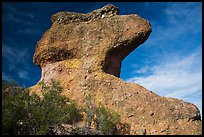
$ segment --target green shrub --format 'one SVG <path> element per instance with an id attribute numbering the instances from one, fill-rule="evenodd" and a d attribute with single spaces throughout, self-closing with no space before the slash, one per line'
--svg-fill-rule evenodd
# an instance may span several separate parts
<path id="1" fill-rule="evenodd" d="M 78 109 L 76 103 L 70 100 L 66 97 L 61 95 L 62 88 L 59 82 L 52 80 L 50 86 L 43 82 L 40 83 L 42 92 L 42 98 L 35 94 L 29 95 L 29 91 L 22 87 L 17 87 L 16 84 L 11 84 L 7 83 L 2 90 L 2 130 L 4 135 L 38 135 L 53 134 L 50 132 L 51 128 L 63 124 L 73 124 L 78 121 L 82 120 L 82 111 L 85 111 L 87 115 L 86 120 L 87 126 L 83 128 L 79 127 L 72 131 L 72 134 L 94 134 L 92 133 L 101 134 L 116 134 L 117 132 L 116 126 L 120 121 L 120 117 L 118 113 L 112 112 L 103 106 L 97 107 L 91 95 L 86 96 L 86 104 L 84 109 Z M 90 128 L 92 122 L 97 130 L 93 132 Z M 4 82 L 1 83 L 4 84 Z"/>
<path id="2" fill-rule="evenodd" d="M 7 92 L 3 91 L 1 92 L 5 95 L 3 96 L 2 97 L 2 126 L 3 134 L 18 134 L 19 128 L 23 120 L 26 116 L 28 112 L 28 103 L 30 99 L 30 97 L 26 90 L 25 90 L 18 88 L 13 87 L 12 89 L 11 86 Z M 12 92 L 9 92 L 10 91 Z"/>
<path id="3" fill-rule="evenodd" d="M 117 134 L 117 130 L 116 125 L 120 123 L 120 115 L 118 113 L 114 112 L 112 112 L 103 106 L 96 107 L 95 102 L 92 97 L 91 95 L 86 95 L 85 98 L 86 102 L 85 109 L 86 115 L 86 119 L 87 127 L 90 127 L 92 122 L 96 128 L 96 130 L 100 131 L 103 134 Z"/>
<path id="4" fill-rule="evenodd" d="M 96 129 L 100 131 L 104 134 L 115 134 L 117 133 L 117 129 L 116 126 L 120 121 L 120 116 L 119 114 L 115 112 L 111 112 L 106 108 L 103 106 L 96 108 L 96 117 L 95 121 L 96 125 Z"/>
<path id="5" fill-rule="evenodd" d="M 28 135 L 33 135 L 37 134 L 41 135 L 48 134 L 50 127 L 56 125 L 64 123 L 71 124 L 79 120 L 83 117 L 80 114 L 80 110 L 76 108 L 76 103 L 70 100 L 64 96 L 60 95 L 62 88 L 59 84 L 59 82 L 52 80 L 52 85 L 48 86 L 43 82 L 41 83 L 43 95 L 43 98 L 41 98 L 35 94 L 29 95 L 29 91 L 27 89 L 18 87 L 12 86 L 2 89 L 2 94 L 5 96 L 2 96 L 2 128 L 3 134 L 8 134 L 15 135 L 19 134 Z"/>

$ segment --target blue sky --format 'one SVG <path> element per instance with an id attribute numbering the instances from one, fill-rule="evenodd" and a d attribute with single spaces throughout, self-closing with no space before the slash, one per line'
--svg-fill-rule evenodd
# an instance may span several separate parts
<path id="1" fill-rule="evenodd" d="M 125 58 L 122 64 L 121 78 L 126 81 L 137 83 L 162 96 L 178 98 L 195 104 L 202 111 L 202 2 L 118 2 L 111 2 L 120 9 L 120 14 L 137 14 L 149 20 L 152 26 L 152 32 L 148 40 Z M 40 39 L 44 32 L 51 27 L 51 23 L 50 19 L 52 14 L 62 11 L 66 11 L 87 13 L 110 3 L 104 2 L 69 2 L 65 3 L 55 2 L 16 2 L 2 3 L 2 79 L 7 80 L 14 80 L 25 87 L 29 87 L 37 83 L 41 76 L 41 70 L 33 64 L 32 58 L 36 44 Z"/>

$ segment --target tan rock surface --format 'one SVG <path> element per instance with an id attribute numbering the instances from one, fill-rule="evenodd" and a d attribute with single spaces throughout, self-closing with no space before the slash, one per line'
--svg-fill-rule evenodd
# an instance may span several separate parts
<path id="1" fill-rule="evenodd" d="M 67 96 L 72 100 L 76 100 L 79 105 L 84 105 L 85 99 L 85 95 L 90 94 L 94 97 L 96 104 L 101 104 L 110 109 L 117 112 L 121 115 L 122 122 L 127 124 L 130 128 L 128 134 L 202 134 L 202 126 L 200 118 L 200 113 L 197 107 L 193 104 L 172 98 L 161 97 L 154 93 L 137 84 L 129 83 L 120 79 L 120 74 L 121 62 L 127 55 L 141 44 L 145 42 L 151 32 L 151 26 L 149 22 L 135 14 L 131 15 L 118 15 L 119 9 L 112 5 L 107 5 L 102 8 L 87 14 L 67 12 L 60 12 L 53 15 L 51 19 L 53 23 L 51 27 L 43 36 L 36 46 L 35 53 L 33 59 L 34 63 L 42 69 L 42 76 L 39 82 L 43 80 L 48 83 L 53 79 L 59 80 L 63 86 L 63 94 Z M 37 84 L 29 89 L 36 92 L 40 95 L 40 89 L 39 84 Z"/>

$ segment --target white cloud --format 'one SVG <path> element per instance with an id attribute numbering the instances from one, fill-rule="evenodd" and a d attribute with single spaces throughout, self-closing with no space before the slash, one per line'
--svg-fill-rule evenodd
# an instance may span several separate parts
<path id="1" fill-rule="evenodd" d="M 173 25 L 175 26 L 174 33 L 176 35 L 181 35 L 182 33 L 189 32 L 192 34 L 196 33 L 200 31 L 201 31 L 200 25 L 201 27 L 202 23 L 202 19 L 201 21 L 202 15 L 202 7 L 201 3 L 200 5 L 193 3 L 185 2 L 183 3 L 173 3 L 169 4 L 165 11 L 167 19 L 167 20 L 169 23 L 169 25 Z M 183 29 L 178 29 L 178 28 L 182 28 Z"/>
<path id="2" fill-rule="evenodd" d="M 35 17 L 34 15 L 30 13 L 26 13 L 26 15 L 32 19 Z"/>
<path id="3" fill-rule="evenodd" d="M 199 34 L 198 32 L 201 32 L 202 28 L 202 9 L 201 4 L 198 4 L 186 2 L 184 3 L 168 3 L 166 9 L 164 10 L 165 16 L 166 25 L 162 26 L 159 22 L 153 22 L 152 26 L 153 28 L 152 37 L 148 40 L 148 44 L 151 45 L 148 50 L 152 53 L 146 53 L 149 55 L 143 59 L 146 65 L 141 68 L 137 68 L 137 70 L 133 70 L 133 73 L 142 73 L 151 72 L 151 75 L 140 77 L 136 77 L 128 79 L 130 80 L 139 83 L 152 90 L 155 91 L 161 95 L 175 97 L 183 98 L 193 92 L 194 93 L 202 90 L 201 82 L 202 84 L 202 78 L 201 65 L 202 67 L 201 50 L 200 52 L 202 46 L 200 45 L 196 45 L 196 42 L 200 42 L 199 44 L 202 42 L 198 40 Z M 185 37 L 188 35 L 193 35 L 190 37 Z M 190 52 L 187 55 L 186 51 Z"/>
<path id="4" fill-rule="evenodd" d="M 155 21 L 151 22 L 153 30 L 149 38 L 145 44 L 149 45 L 148 47 L 144 47 L 145 50 L 141 53 L 143 56 L 146 55 L 145 58 L 140 58 L 144 65 L 145 66 L 134 65 L 137 67 L 131 72 L 137 74 L 141 71 L 143 75 L 139 77 L 137 76 L 127 79 L 127 81 L 137 83 L 158 94 L 161 96 L 172 97 L 181 99 L 185 101 L 188 101 L 198 106 L 198 107 L 202 112 L 202 96 L 192 96 L 197 94 L 202 95 L 202 53 L 201 51 L 202 47 L 200 44 L 202 43 L 201 39 L 202 35 L 202 5 L 194 3 L 168 3 L 166 8 L 164 11 L 165 15 L 160 23 Z"/>
<path id="5" fill-rule="evenodd" d="M 155 45 L 158 49 L 161 44 L 158 43 L 161 43 L 170 45 L 172 43 L 176 43 L 180 39 L 183 37 L 189 37 L 189 39 L 185 39 L 189 42 L 193 38 L 195 38 L 195 35 L 199 33 L 201 34 L 202 33 L 202 4 L 186 2 L 183 3 L 179 2 L 176 2 L 172 3 L 167 3 L 167 7 L 165 8 L 163 14 L 164 12 L 163 20 L 160 21 L 150 20 L 150 22 L 152 25 L 152 33 L 149 38 L 148 41 L 151 45 Z M 164 24 L 165 21 L 165 26 Z M 191 37 L 188 36 L 190 35 Z M 202 37 L 201 35 L 199 36 Z"/>
<path id="6" fill-rule="evenodd" d="M 7 13 L 5 16 L 6 19 L 10 22 L 12 22 L 26 25 L 33 25 L 33 22 L 24 20 L 23 18 L 19 17 L 14 14 L 10 13 Z"/>
<path id="7" fill-rule="evenodd" d="M 197 94 L 202 92 L 202 72 L 201 63 L 202 65 L 201 56 L 201 52 L 197 51 L 191 54 L 192 55 L 182 57 L 180 56 L 173 57 L 169 55 L 168 58 L 167 58 L 158 64 L 149 68 L 148 70 L 152 72 L 152 74 L 150 75 L 138 77 L 136 76 L 132 78 L 127 79 L 127 81 L 137 83 L 154 92 L 162 96 L 178 98 L 184 100 L 188 98 L 191 98 L 192 94 Z M 200 106 L 202 106 L 202 102 L 200 102 L 196 100 L 201 100 L 201 96 L 191 100 L 194 104 L 198 105 L 200 110 L 201 110 Z M 147 66 L 143 67 L 146 68 Z M 190 99 L 186 100 L 187 101 Z"/>
<path id="8" fill-rule="evenodd" d="M 3 43 L 3 47 L 1 48 L 3 48 L 3 52 L 2 56 L 8 58 L 9 60 L 9 56 L 14 56 L 15 54 L 13 50 L 8 46 L 4 44 Z"/>
<path id="9" fill-rule="evenodd" d="M 28 80 L 29 79 L 28 72 L 24 70 L 20 70 L 19 72 L 18 70 L 18 74 L 19 78 L 26 79 Z"/>
<path id="10" fill-rule="evenodd" d="M 33 22 L 30 20 L 34 18 L 34 15 L 30 13 L 26 13 L 16 9 L 16 8 L 11 5 L 13 4 L 11 4 L 5 3 L 7 4 L 3 4 L 3 15 L 2 13 L 3 17 L 2 19 L 3 21 L 6 20 L 9 22 L 12 22 L 21 24 L 26 25 L 33 25 Z M 26 18 L 29 18 L 29 20 L 26 20 Z"/>
<path id="11" fill-rule="evenodd" d="M 2 79 L 8 81 L 12 81 L 13 80 L 12 76 L 9 75 L 3 72 L 2 73 Z"/>
<path id="12" fill-rule="evenodd" d="M 5 62 L 6 60 L 7 68 L 7 73 L 2 73 L 2 78 L 9 81 L 13 79 L 13 77 L 12 76 L 16 74 L 21 78 L 27 80 L 28 80 L 28 72 L 24 70 L 27 69 L 29 69 L 28 60 L 28 53 L 29 55 L 28 49 L 12 48 L 9 46 L 5 44 L 2 44 L 2 58 Z M 18 67 L 21 66 L 20 68 Z M 6 69 L 5 67 L 4 69 Z"/>
<path id="13" fill-rule="evenodd" d="M 20 34 L 34 35 L 39 35 L 40 33 L 40 31 L 35 29 L 24 29 L 22 30 L 18 30 L 17 33 Z"/>
<path id="14" fill-rule="evenodd" d="M 149 69 L 146 65 L 145 67 L 140 68 L 133 71 L 132 74 L 138 74 L 145 73 L 150 70 Z M 134 65 L 136 66 L 133 67 L 140 67 L 138 66 Z"/>
<path id="15" fill-rule="evenodd" d="M 2 44 L 2 57 L 4 57 L 10 64 L 11 65 L 15 65 L 19 63 L 23 63 L 25 62 L 27 58 L 26 58 L 28 54 L 28 49 L 24 48 L 26 49 L 12 48 L 6 44 Z"/>

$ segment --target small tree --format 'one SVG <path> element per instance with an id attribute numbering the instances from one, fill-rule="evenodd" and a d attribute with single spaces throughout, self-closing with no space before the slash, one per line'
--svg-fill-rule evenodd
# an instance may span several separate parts
<path id="1" fill-rule="evenodd" d="M 60 124 L 65 123 L 71 124 L 81 119 L 82 117 L 80 113 L 76 106 L 76 103 L 61 95 L 62 88 L 59 82 L 52 80 L 51 86 L 47 86 L 44 82 L 41 83 L 42 85 L 43 98 L 42 99 L 36 94 L 29 95 L 29 91 L 24 88 L 19 88 L 11 87 L 3 89 L 2 93 L 4 93 L 4 97 L 2 99 L 2 118 L 3 134 L 23 134 L 32 135 L 39 134 L 41 135 L 48 134 L 50 127 Z"/>

